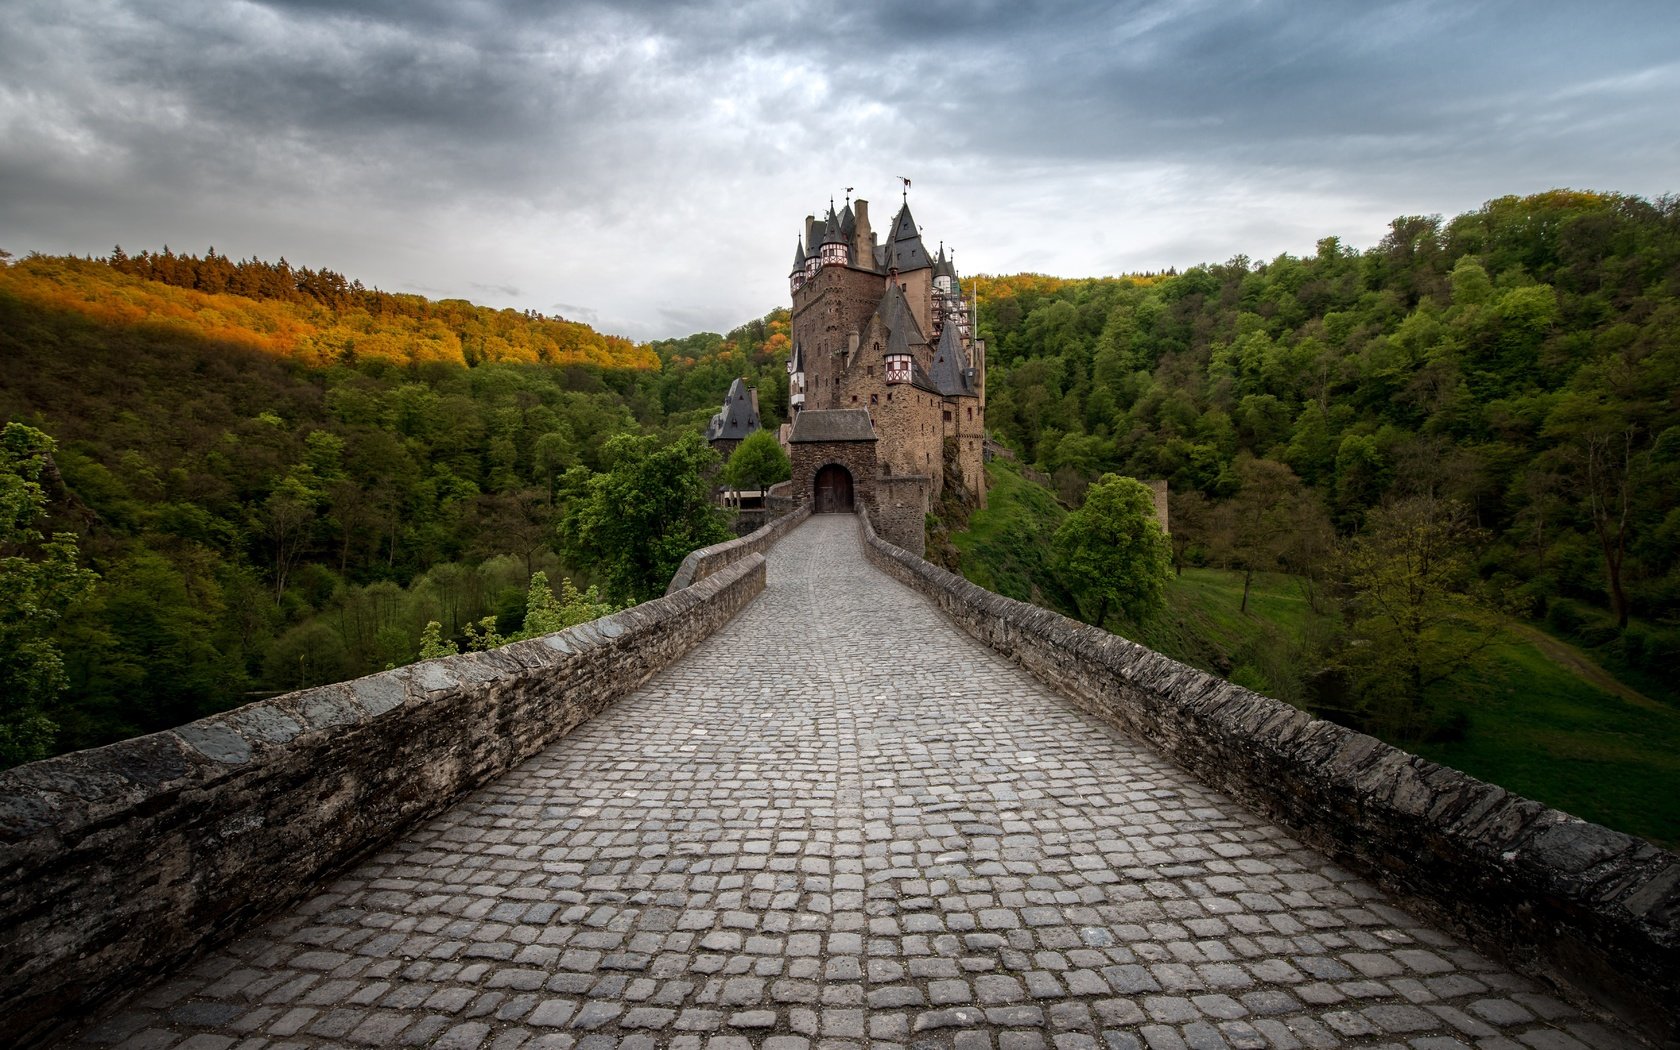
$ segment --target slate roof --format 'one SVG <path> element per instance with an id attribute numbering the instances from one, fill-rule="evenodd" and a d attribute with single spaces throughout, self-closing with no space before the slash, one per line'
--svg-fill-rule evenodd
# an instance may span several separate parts
<path id="1" fill-rule="evenodd" d="M 947 276 L 955 280 L 956 276 L 953 263 L 947 257 L 942 243 L 934 266 L 934 277 Z"/>
<path id="2" fill-rule="evenodd" d="M 827 216 L 824 222 L 825 233 L 821 243 L 826 245 L 831 243 L 846 244 L 847 239 L 842 228 L 841 220 L 837 217 L 831 201 Z"/>
<path id="3" fill-rule="evenodd" d="M 885 353 L 911 353 L 909 346 L 925 344 L 927 340 L 921 331 L 902 289 L 890 280 L 875 313 L 889 332 Z"/>
<path id="4" fill-rule="evenodd" d="M 921 240 L 920 232 L 913 219 L 906 202 L 895 219 L 887 245 L 886 269 L 907 272 L 932 266 L 932 262 Z"/>
<path id="5" fill-rule="evenodd" d="M 756 400 L 746 386 L 745 379 L 737 378 L 731 384 L 722 409 L 711 417 L 704 436 L 708 442 L 720 440 L 739 440 L 760 429 L 760 423 L 756 408 Z"/>
<path id="6" fill-rule="evenodd" d="M 964 396 L 978 396 L 971 378 L 967 359 L 955 324 L 947 324 L 935 349 L 929 378 L 939 393 L 947 397 Z"/>
<path id="7" fill-rule="evenodd" d="M 803 270 L 807 255 L 804 245 L 802 235 L 798 240 L 796 246 L 796 252 L 793 265 L 790 274 L 799 272 Z"/>
<path id="8" fill-rule="evenodd" d="M 817 410 L 809 408 L 796 415 L 790 442 L 795 443 L 877 441 L 869 411 L 865 409 Z"/>
<path id="9" fill-rule="evenodd" d="M 796 341 L 791 352 L 787 367 L 788 372 L 791 374 L 799 373 L 804 371 L 803 349 L 801 345 Z"/>

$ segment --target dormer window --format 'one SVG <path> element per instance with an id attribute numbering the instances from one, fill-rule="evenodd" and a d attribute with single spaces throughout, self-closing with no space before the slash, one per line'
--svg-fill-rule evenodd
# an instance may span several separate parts
<path id="1" fill-rule="evenodd" d="M 886 357 L 885 368 L 886 366 L 885 378 L 888 383 L 912 382 L 913 378 L 913 359 L 910 355 L 902 354 L 894 354 Z"/>
<path id="2" fill-rule="evenodd" d="M 824 243 L 821 248 L 822 266 L 837 265 L 845 265 L 847 261 L 847 247 L 842 243 Z"/>

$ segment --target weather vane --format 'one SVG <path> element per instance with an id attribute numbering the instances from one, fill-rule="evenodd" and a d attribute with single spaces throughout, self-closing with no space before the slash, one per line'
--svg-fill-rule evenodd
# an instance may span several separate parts
<path id="1" fill-rule="evenodd" d="M 907 192 L 911 185 L 911 179 L 899 175 L 899 177 L 903 185 L 902 195 L 904 200 L 907 202 Z"/>

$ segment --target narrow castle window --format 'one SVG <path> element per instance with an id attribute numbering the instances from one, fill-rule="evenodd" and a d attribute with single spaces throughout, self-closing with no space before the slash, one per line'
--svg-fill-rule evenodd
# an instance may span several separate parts
<path id="1" fill-rule="evenodd" d="M 878 393 L 870 393 L 870 403 L 873 405 L 878 403 Z"/>

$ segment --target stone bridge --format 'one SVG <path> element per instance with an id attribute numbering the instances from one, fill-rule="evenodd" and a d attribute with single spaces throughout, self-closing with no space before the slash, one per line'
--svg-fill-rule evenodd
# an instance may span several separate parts
<path id="1" fill-rule="evenodd" d="M 904 1046 L 977 1050 L 1358 1046 L 1564 1048 L 1661 1045 L 1671 1026 L 1672 938 L 1609 965 L 1646 971 L 1646 992 L 1561 966 L 1506 921 L 1478 925 L 1397 882 L 1404 900 L 1378 889 L 1393 859 L 1354 870 L 1363 850 L 1300 820 L 1281 826 L 1263 787 L 1240 800 L 1180 767 L 1085 696 L 1075 702 L 967 629 L 911 586 L 856 518 L 829 515 L 808 519 L 769 551 L 763 594 L 638 688 L 401 834 L 242 932 L 206 934 L 210 950 L 176 949 L 184 967 L 147 977 L 148 959 L 131 960 L 53 1005 L 54 1018 L 29 1017 L 43 991 L 10 989 L 16 1039 L 125 1050 L 380 1046 L 817 1050 Z M 24 955 L 55 920 L 17 904 L 30 891 L 7 885 L 9 968 L 47 971 Z M 1672 918 L 1674 856 L 1628 842 L 1611 860 L 1652 873 Z M 13 816 L 0 846 L 27 840 L 39 827 Z M 378 717 L 377 689 L 342 691 Z M 205 729 L 184 739 L 205 754 L 219 737 Z M 294 700 L 301 740 L 319 718 Z M 734 567 L 743 579 L 760 565 L 752 557 Z M 1527 960 L 1526 976 L 1493 959 Z"/>

